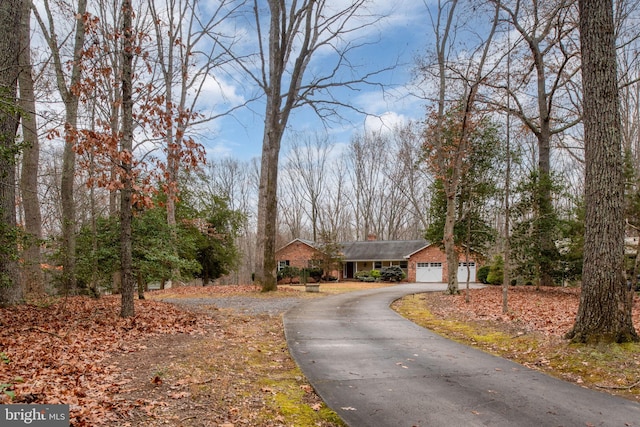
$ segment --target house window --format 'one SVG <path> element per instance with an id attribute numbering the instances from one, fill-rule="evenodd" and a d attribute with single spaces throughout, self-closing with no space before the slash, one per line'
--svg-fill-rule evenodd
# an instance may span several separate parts
<path id="1" fill-rule="evenodd" d="M 311 259 L 307 261 L 308 268 L 321 268 L 322 266 L 322 261 L 318 259 Z"/>
<path id="2" fill-rule="evenodd" d="M 279 271 L 290 265 L 290 261 L 289 260 L 285 260 L 283 261 L 279 261 L 278 264 L 278 271 Z"/>
<path id="3" fill-rule="evenodd" d="M 416 266 L 420 268 L 429 267 L 429 263 L 423 262 L 418 262 Z"/>
<path id="4" fill-rule="evenodd" d="M 403 269 L 407 269 L 408 267 L 408 261 L 400 261 L 399 263 L 399 267 Z"/>
<path id="5" fill-rule="evenodd" d="M 381 261 L 377 261 L 375 262 L 374 263 L 374 269 L 381 269 L 382 267 L 382 263 Z"/>
<path id="6" fill-rule="evenodd" d="M 442 266 L 442 262 L 432 262 L 431 264 L 430 262 L 430 267 L 434 267 L 441 268 Z"/>

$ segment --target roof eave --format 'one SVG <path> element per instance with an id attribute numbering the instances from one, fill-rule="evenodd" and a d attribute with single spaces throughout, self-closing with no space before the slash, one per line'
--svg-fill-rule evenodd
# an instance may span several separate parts
<path id="1" fill-rule="evenodd" d="M 278 249 L 275 251 L 277 252 L 293 244 L 297 241 L 313 249 L 317 250 L 317 248 L 310 244 L 306 241 L 300 238 L 296 238 Z"/>
<path id="2" fill-rule="evenodd" d="M 412 256 L 421 251 L 433 245 L 431 244 L 433 243 L 429 243 L 424 246 L 412 252 L 407 255 L 405 255 L 405 258 L 408 259 Z"/>

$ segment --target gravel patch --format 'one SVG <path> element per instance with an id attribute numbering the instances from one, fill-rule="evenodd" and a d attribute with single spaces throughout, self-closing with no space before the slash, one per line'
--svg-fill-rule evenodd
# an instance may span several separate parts
<path id="1" fill-rule="evenodd" d="M 232 309 L 236 311 L 240 314 L 255 315 L 263 314 L 274 315 L 280 315 L 301 302 L 301 298 L 294 298 L 290 297 L 282 298 L 257 298 L 241 296 L 231 296 L 222 298 L 170 298 L 162 299 L 162 301 L 182 306 L 194 308 L 207 308 L 212 306 L 221 309 Z"/>

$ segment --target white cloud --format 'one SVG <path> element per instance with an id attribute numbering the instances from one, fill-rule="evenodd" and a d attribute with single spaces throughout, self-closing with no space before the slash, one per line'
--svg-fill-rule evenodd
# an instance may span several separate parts
<path id="1" fill-rule="evenodd" d="M 389 111 L 377 116 L 367 116 L 364 125 L 366 132 L 383 133 L 388 132 L 402 125 L 407 122 L 407 118 L 403 115 Z"/>
<path id="2" fill-rule="evenodd" d="M 240 105 L 245 102 L 245 98 L 239 92 L 239 88 L 231 82 L 226 81 L 218 76 L 206 75 L 202 84 L 200 93 L 198 97 L 198 107 L 203 110 L 217 111 L 223 106 L 233 106 Z M 196 87 L 200 87 L 197 83 Z"/>
<path id="3" fill-rule="evenodd" d="M 406 119 L 418 119 L 424 115 L 424 100 L 415 95 L 416 91 L 408 84 L 404 84 L 393 88 L 389 88 L 384 91 L 378 90 L 361 93 L 358 97 L 354 99 L 355 104 L 372 116 L 383 116 L 388 114 L 392 111 Z"/>
<path id="4" fill-rule="evenodd" d="M 214 144 L 206 144 L 205 147 L 207 154 L 208 159 L 214 159 L 229 158 L 234 156 L 234 151 L 232 145 L 224 141 L 218 141 Z"/>

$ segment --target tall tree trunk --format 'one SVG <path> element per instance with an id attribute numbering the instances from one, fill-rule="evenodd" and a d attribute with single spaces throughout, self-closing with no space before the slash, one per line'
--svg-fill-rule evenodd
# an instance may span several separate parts
<path id="1" fill-rule="evenodd" d="M 75 14 L 75 31 L 73 49 L 73 59 L 70 76 L 67 75 L 67 63 L 62 62 L 61 47 L 54 26 L 55 21 L 49 5 L 49 0 L 43 0 L 46 12 L 47 24 L 38 12 L 39 8 L 33 10 L 44 36 L 51 51 L 57 86 L 65 107 L 65 139 L 61 177 L 61 241 L 62 245 L 61 252 L 63 271 L 63 286 L 66 293 L 76 293 L 75 265 L 76 234 L 76 217 L 74 196 L 75 154 L 74 150 L 77 139 L 77 129 L 79 98 L 78 86 L 82 77 L 82 57 L 85 38 L 85 23 L 87 4 L 87 0 L 78 0 L 78 5 Z"/>
<path id="2" fill-rule="evenodd" d="M 550 154 L 551 150 L 550 142 L 552 133 L 551 126 L 551 117 L 548 104 L 547 81 L 545 69 L 544 54 L 541 50 L 538 40 L 532 39 L 529 43 L 536 71 L 538 112 L 540 117 L 539 126 L 534 132 L 538 142 L 538 182 L 536 202 L 537 212 L 536 231 L 539 256 L 538 266 L 539 270 L 539 286 L 553 286 L 553 277 L 551 273 L 553 269 L 553 260 L 557 252 L 552 231 L 554 213 L 552 201 L 552 187 Z"/>
<path id="3" fill-rule="evenodd" d="M 256 278 L 263 291 L 276 290 L 275 261 L 276 227 L 277 221 L 277 193 L 278 161 L 281 142 L 291 111 L 297 107 L 313 103 L 313 88 L 307 87 L 301 95 L 304 74 L 313 56 L 321 47 L 340 45 L 334 40 L 341 40 L 346 28 L 352 28 L 346 23 L 355 16 L 366 0 L 356 0 L 343 7 L 330 8 L 325 1 L 311 0 L 288 2 L 281 0 L 268 0 L 269 13 L 268 58 L 267 60 L 262 39 L 260 45 L 261 70 L 259 74 L 252 74 L 266 95 L 266 109 L 259 191 L 257 250 L 260 258 L 256 264 Z M 351 48 L 339 54 L 340 60 L 331 74 L 324 78 L 314 76 L 313 80 L 323 82 L 334 82 L 342 63 L 347 63 L 345 56 Z M 261 38 L 261 2 L 253 0 L 254 12 L 258 29 L 257 34 Z M 335 86 L 351 86 L 354 82 L 344 83 L 338 82 L 327 84 L 326 89 Z M 244 64 L 240 66 L 251 74 Z"/>
<path id="4" fill-rule="evenodd" d="M 110 127 L 112 134 L 113 141 L 118 141 L 118 134 L 120 130 L 120 114 L 121 96 L 116 94 L 115 99 L 111 108 L 111 118 Z M 118 214 L 118 200 L 119 192 L 115 189 L 109 189 L 109 216 L 114 217 Z M 117 180 L 118 172 L 118 166 L 116 162 L 114 162 L 110 170 L 110 181 L 114 181 Z"/>
<path id="5" fill-rule="evenodd" d="M 20 281 L 18 266 L 15 257 L 17 253 L 15 195 L 16 178 L 15 173 L 15 156 L 16 152 L 15 139 L 18 125 L 17 102 L 17 85 L 20 71 L 19 62 L 20 38 L 14 35 L 20 34 L 21 14 L 23 10 L 22 0 L 3 0 L 0 5 L 0 98 L 2 102 L 0 106 L 0 305 L 19 303 L 22 299 L 23 291 Z"/>
<path id="6" fill-rule="evenodd" d="M 281 27 L 286 24 L 280 20 L 287 14 L 285 4 L 275 0 L 269 0 L 270 15 L 268 68 L 269 74 L 265 89 L 267 97 L 260 176 L 258 201 L 256 279 L 263 292 L 277 290 L 275 250 L 277 229 L 277 186 L 279 154 L 284 128 L 291 106 L 283 112 L 281 91 L 282 87 L 282 80 L 286 67 L 287 46 L 281 46 Z M 290 98 L 294 95 L 289 93 Z"/>
<path id="7" fill-rule="evenodd" d="M 66 293 L 73 294 L 76 292 L 75 266 L 75 255 L 76 245 L 75 228 L 76 216 L 74 198 L 75 154 L 73 147 L 76 139 L 71 128 L 75 129 L 75 123 L 71 123 L 67 122 L 68 133 L 65 139 L 65 145 L 63 153 L 63 163 L 61 175 L 61 199 L 62 221 L 62 255 L 63 277 L 63 285 Z"/>
<path id="8" fill-rule="evenodd" d="M 58 86 L 65 105 L 65 139 L 61 177 L 62 245 L 63 283 L 66 292 L 73 294 L 77 291 L 75 271 L 76 261 L 76 217 L 74 193 L 75 167 L 76 156 L 75 151 L 75 145 L 77 141 L 77 129 L 79 98 L 77 91 L 77 86 L 80 82 L 82 74 L 81 60 L 85 37 L 85 28 L 84 21 L 87 5 L 87 0 L 78 0 L 74 41 L 74 59 L 71 72 L 69 87 L 67 87 L 58 46 L 51 46 L 56 57 L 55 62 Z M 53 43 L 57 42 L 54 36 Z"/>
<path id="9" fill-rule="evenodd" d="M 621 147 L 621 130 L 616 63 L 616 52 L 613 19 L 613 5 L 611 0 L 579 0 L 583 90 L 585 150 L 585 230 L 583 280 L 580 303 L 574 327 L 567 335 L 575 342 L 618 342 L 637 341 L 638 337 L 632 322 L 632 300 L 627 294 L 632 291 L 626 287 L 624 275 L 624 201 L 623 163 Z"/>
<path id="10" fill-rule="evenodd" d="M 43 274 L 40 266 L 41 258 L 40 248 L 42 237 L 40 204 L 38 194 L 39 141 L 37 132 L 35 99 L 30 54 L 30 34 L 31 2 L 24 1 L 21 21 L 21 43 L 20 58 L 21 68 L 19 80 L 20 98 L 20 111 L 24 146 L 23 151 L 20 185 L 24 214 L 26 238 L 22 257 L 24 261 L 23 276 L 25 291 L 26 295 L 43 295 L 45 291 Z"/>
<path id="11" fill-rule="evenodd" d="M 167 175 L 166 204 L 167 222 L 169 229 L 173 254 L 175 258 L 178 258 L 177 242 L 178 238 L 177 232 L 176 209 L 176 202 L 178 198 L 178 191 L 177 187 L 179 174 L 180 138 L 173 134 L 173 129 L 169 129 L 167 139 L 166 137 L 167 151 Z M 180 269 L 175 265 L 171 267 L 171 278 L 174 282 L 180 278 Z M 166 114 L 172 114 L 170 103 L 168 101 Z M 167 99 L 171 96 L 171 90 L 167 88 Z M 172 83 L 168 81 L 168 86 Z"/>
<path id="12" fill-rule="evenodd" d="M 538 182 L 538 193 L 536 202 L 538 219 L 536 222 L 536 229 L 540 255 L 539 260 L 539 267 L 540 271 L 539 286 L 553 286 L 553 277 L 551 273 L 554 269 L 553 262 L 557 257 L 557 249 L 555 245 L 552 229 L 554 225 L 554 219 L 555 215 L 552 200 L 552 182 L 550 162 L 550 140 L 551 136 L 549 128 L 548 115 L 547 120 L 543 120 L 541 127 L 543 131 L 538 135 L 538 145 L 539 149 L 538 168 L 539 173 Z"/>
<path id="13" fill-rule="evenodd" d="M 257 239 L 258 243 L 256 278 L 263 292 L 277 290 L 276 263 L 275 259 L 276 243 L 275 239 L 277 232 L 277 186 L 280 143 L 282 136 L 277 113 L 268 111 L 265 123 L 264 139 L 262 154 L 259 193 Z"/>
<path id="14" fill-rule="evenodd" d="M 511 180 L 511 148 L 510 113 L 507 113 L 506 122 L 506 163 L 504 189 L 504 240 L 503 257 L 504 261 L 502 291 L 502 314 L 508 314 L 508 287 L 510 283 L 511 265 L 511 242 L 510 217 L 511 213 L 510 204 Z M 509 74 L 510 70 L 510 56 L 507 60 L 507 90 L 509 90 L 510 82 Z M 510 102 L 508 97 L 507 101 L 508 111 L 510 107 Z"/>
<path id="15" fill-rule="evenodd" d="M 447 293 L 452 294 L 456 294 L 459 292 L 457 279 L 457 254 L 455 251 L 455 241 L 454 237 L 456 196 L 457 182 L 447 182 L 447 177 L 443 181 L 444 189 L 446 196 L 446 209 L 445 224 L 443 232 L 445 254 L 447 261 Z M 438 42 L 437 47 L 437 55 L 439 71 L 439 89 L 436 138 L 440 140 L 440 147 L 444 147 L 444 129 L 447 75 L 446 72 L 447 59 L 446 54 L 448 47 L 448 42 L 458 1 L 454 0 L 449 6 L 444 32 L 442 35 L 436 34 Z M 444 10 L 439 10 L 440 14 Z"/>
<path id="16" fill-rule="evenodd" d="M 133 140 L 133 101 L 132 97 L 133 67 L 133 50 L 132 5 L 130 0 L 123 0 L 122 5 L 124 42 L 123 55 L 122 98 L 122 131 L 121 150 L 124 154 L 121 166 L 123 187 L 121 191 L 121 235 L 120 239 L 121 249 L 121 273 L 122 277 L 121 294 L 121 317 L 131 317 L 135 315 L 134 300 L 135 283 L 133 275 L 132 263 L 132 203 L 133 185 L 132 166 Z"/>
<path id="17" fill-rule="evenodd" d="M 177 188 L 179 171 L 179 143 L 173 134 L 173 129 L 169 129 L 166 140 L 167 148 L 166 201 L 166 216 L 170 234 L 173 254 L 176 259 L 178 257 L 177 244 L 178 237 L 177 233 L 176 208 L 176 203 L 178 196 Z M 180 275 L 180 269 L 175 265 L 171 267 L 171 280 L 175 281 L 179 279 Z M 171 114 L 171 108 L 168 101 L 166 114 Z M 170 89 L 167 92 L 168 100 L 171 95 Z"/>
<path id="18" fill-rule="evenodd" d="M 167 146 L 166 203 L 167 223 L 169 227 L 173 249 L 173 254 L 177 259 L 176 203 L 177 197 L 177 186 L 179 170 L 180 138 L 176 134 L 172 125 L 166 131 L 165 142 Z M 165 102 L 165 114 L 173 120 L 177 120 L 173 116 L 175 111 L 173 98 L 174 72 L 174 64 L 173 45 L 175 41 L 172 37 L 173 33 L 169 33 L 169 45 L 167 51 L 168 58 L 163 65 L 166 101 Z M 174 280 L 179 278 L 179 269 L 173 266 L 171 270 L 171 278 Z"/>
<path id="19" fill-rule="evenodd" d="M 451 195 L 448 190 L 445 190 L 447 195 L 446 212 L 445 223 L 443 237 L 444 235 L 444 245 L 447 262 L 447 293 L 452 295 L 459 293 L 458 281 L 457 277 L 458 255 L 455 248 L 454 229 L 456 220 L 455 215 L 456 201 L 455 192 Z M 448 186 L 450 184 L 444 184 Z"/>

